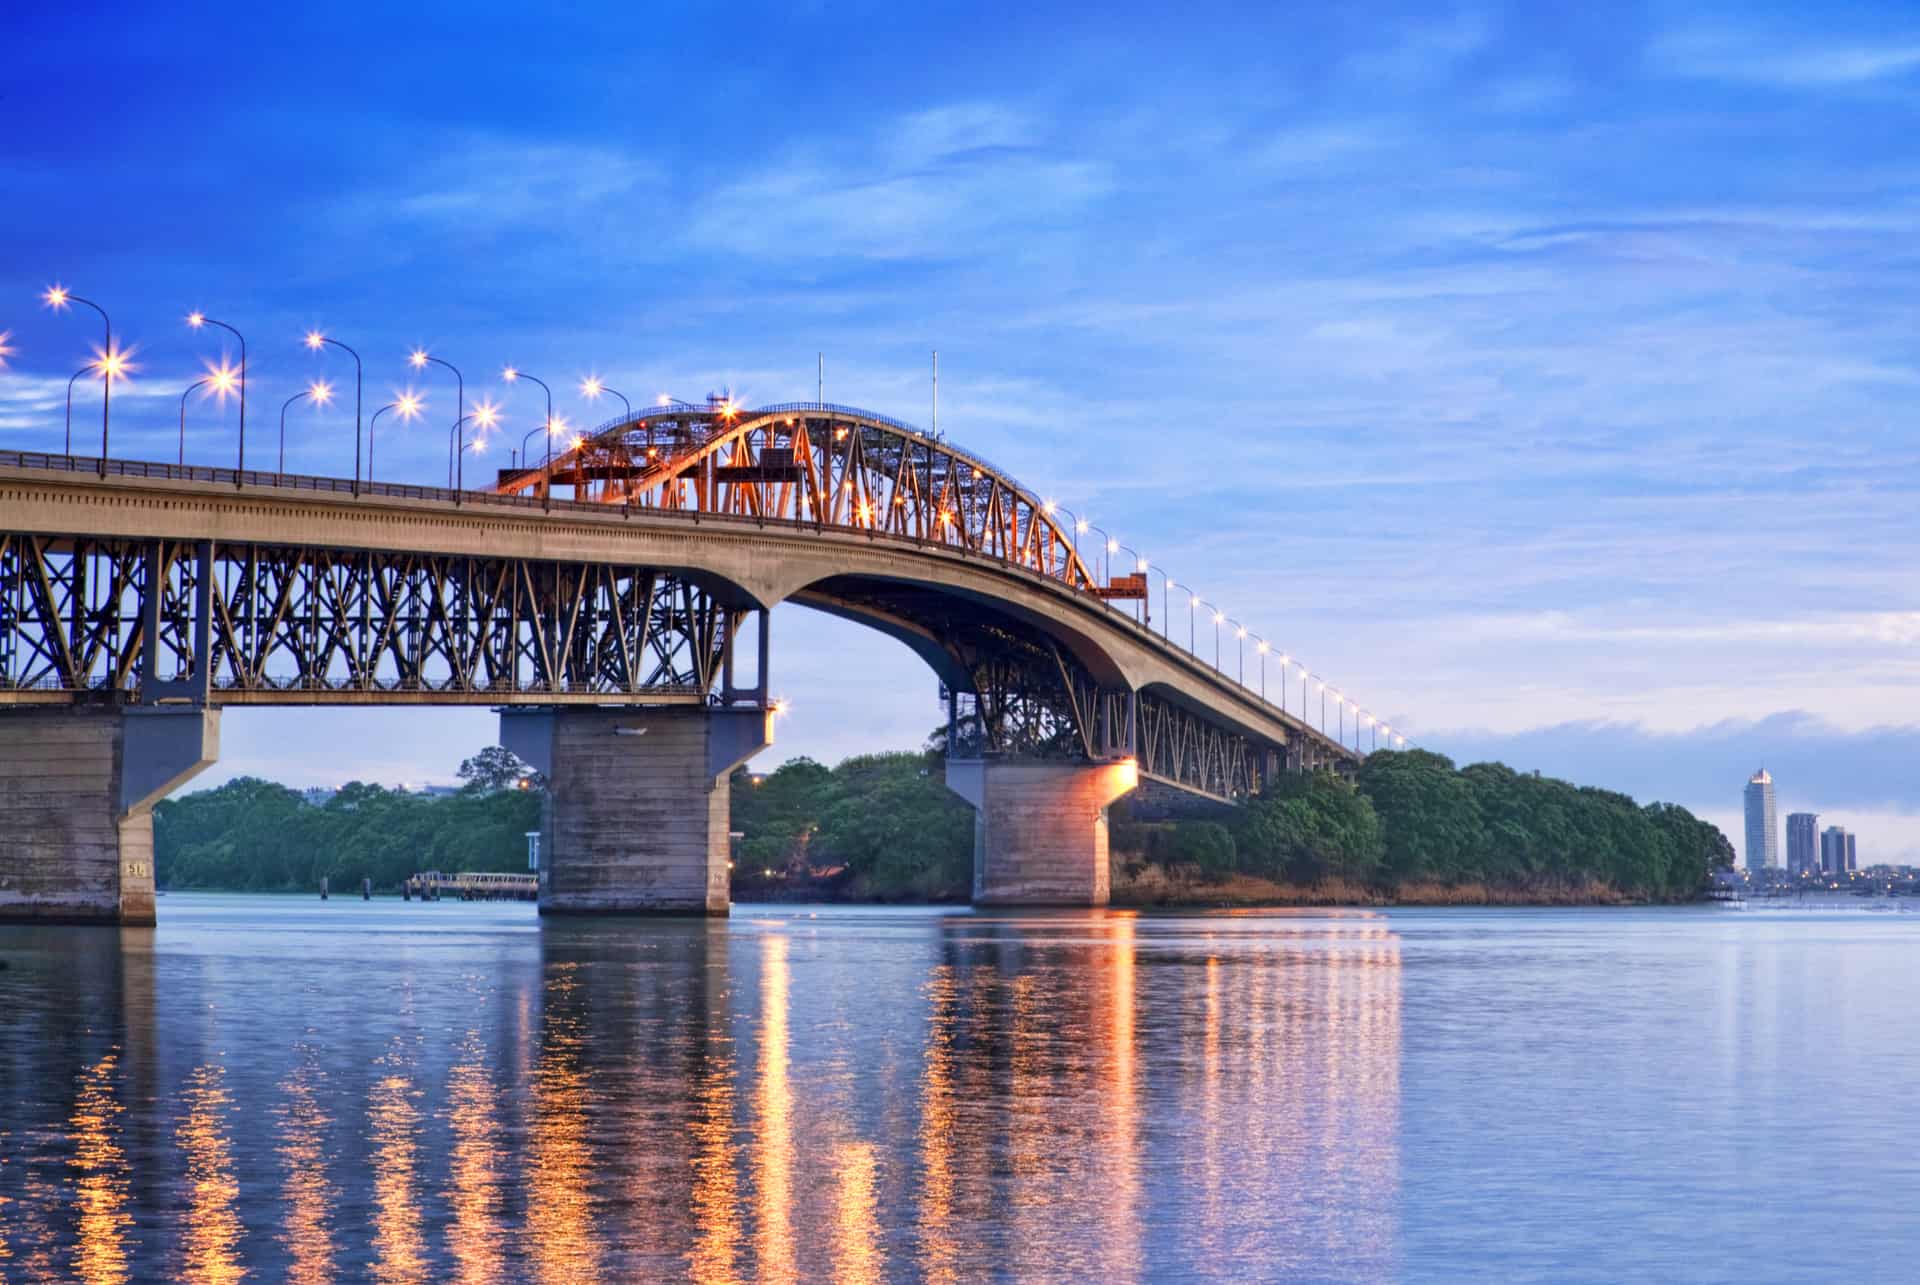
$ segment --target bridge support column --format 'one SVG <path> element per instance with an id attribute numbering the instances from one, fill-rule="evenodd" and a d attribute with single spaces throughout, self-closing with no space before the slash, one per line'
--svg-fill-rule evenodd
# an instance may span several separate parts
<path id="1" fill-rule="evenodd" d="M 1026 906 L 1105 906 L 1110 898 L 1108 807 L 1138 784 L 1138 770 L 1134 762 L 1076 763 L 1005 760 L 948 760 L 946 784 L 976 808 L 973 901 L 979 905 Z"/>
<path id="2" fill-rule="evenodd" d="M 219 714 L 217 710 L 132 707 L 122 710 L 57 707 L 0 712 L 0 920 L 148 925 L 156 922 L 152 808 L 161 798 L 214 762 L 218 754 Z"/>
<path id="3" fill-rule="evenodd" d="M 771 717 L 765 710 L 713 710 L 697 707 L 570 708 L 501 711 L 501 744 L 549 778 L 540 860 L 539 907 L 542 914 L 728 914 L 730 772 L 771 742 Z"/>

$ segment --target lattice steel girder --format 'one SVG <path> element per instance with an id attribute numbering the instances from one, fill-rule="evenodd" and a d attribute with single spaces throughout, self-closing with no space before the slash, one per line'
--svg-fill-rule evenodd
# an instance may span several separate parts
<path id="1" fill-rule="evenodd" d="M 786 520 L 933 542 L 1013 563 L 1084 590 L 1098 587 L 1078 552 L 1074 533 L 1056 521 L 1051 508 L 1001 471 L 937 438 L 853 408 L 794 405 L 747 411 L 718 403 L 708 408 L 675 407 L 644 414 L 596 433 L 543 466 L 501 474 L 499 492 L 547 495 L 566 487 L 574 498 L 628 506 Z"/>
<path id="2" fill-rule="evenodd" d="M 997 756 L 1092 761 L 1136 758 L 1142 773 L 1191 791 L 1230 801 L 1256 794 L 1280 768 L 1285 747 L 1257 740 L 1156 695 L 1102 683 L 1058 642 L 983 607 L 918 587 L 846 580 L 819 595 L 817 605 L 841 615 L 866 619 L 921 644 L 936 640 L 944 658 L 938 667 L 948 679 L 949 752 L 964 759 Z"/>
<path id="3" fill-rule="evenodd" d="M 56 537 L 0 533 L 0 704 L 65 699 L 88 692 L 135 701 L 186 699 L 220 704 L 323 703 L 706 702 L 715 688 L 744 615 L 683 578 L 645 568 L 583 562 L 353 551 L 297 546 Z M 764 656 L 757 689 L 725 695 L 765 700 Z"/>

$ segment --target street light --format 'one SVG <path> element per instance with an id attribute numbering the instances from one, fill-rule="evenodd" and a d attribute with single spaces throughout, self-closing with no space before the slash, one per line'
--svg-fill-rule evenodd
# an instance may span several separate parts
<path id="1" fill-rule="evenodd" d="M 70 378 L 67 385 L 66 408 L 66 439 L 65 454 L 71 457 L 71 417 L 73 385 L 77 379 L 94 371 L 95 367 L 91 363 L 77 370 Z"/>
<path id="2" fill-rule="evenodd" d="M 374 446 L 375 428 L 381 415 L 390 410 L 397 411 L 401 421 L 409 421 L 418 417 L 425 407 L 424 400 L 410 389 L 405 392 L 396 395 L 396 400 L 379 408 L 369 421 L 367 432 L 367 480 L 370 485 L 374 482 Z"/>
<path id="3" fill-rule="evenodd" d="M 521 449 L 522 463 L 530 463 L 531 453 L 527 448 L 533 437 L 545 431 L 548 443 L 548 467 L 551 467 L 551 444 L 554 437 L 568 426 L 564 417 L 550 417 L 545 425 L 538 425 L 524 435 Z"/>
<path id="4" fill-rule="evenodd" d="M 362 376 L 362 364 L 358 353 L 347 345 L 316 330 L 311 330 L 307 334 L 304 341 L 309 349 L 317 352 L 327 345 L 335 346 L 349 353 L 355 362 L 356 370 L 356 443 L 353 494 L 358 495 L 359 491 L 361 446 Z"/>
<path id="5" fill-rule="evenodd" d="M 550 388 L 541 380 L 509 365 L 503 369 L 503 379 L 510 384 L 522 378 L 528 379 L 542 388 L 546 401 L 545 423 L 548 429 L 547 456 L 547 465 L 550 471 L 552 450 L 552 434 L 553 414 Z M 544 480 L 542 488 L 543 507 L 551 507 L 551 476 Z M 525 464 L 525 442 L 523 441 L 523 464 Z"/>
<path id="6" fill-rule="evenodd" d="M 1233 618 L 1227 618 L 1229 623 L 1233 624 L 1236 628 L 1236 637 L 1238 645 L 1238 676 L 1237 681 L 1240 686 L 1244 687 L 1244 662 L 1245 640 L 1248 632 L 1245 626 Z"/>
<path id="7" fill-rule="evenodd" d="M 467 417 L 464 408 L 464 381 L 460 371 L 447 361 L 416 347 L 410 354 L 409 363 L 415 370 L 423 370 L 427 364 L 436 364 L 451 371 L 456 379 L 457 390 L 456 433 L 460 423 Z M 449 487 L 455 487 L 455 462 L 450 458 Z"/>
<path id="8" fill-rule="evenodd" d="M 184 413 L 188 395 L 196 389 L 210 384 L 213 392 L 223 403 L 226 396 L 235 390 L 238 376 L 238 371 L 223 360 L 218 367 L 208 364 L 208 374 L 191 384 L 182 394 L 180 404 L 178 456 L 177 463 L 184 467 Z"/>
<path id="9" fill-rule="evenodd" d="M 211 375 L 199 379 L 188 385 L 181 394 L 179 406 L 179 430 L 177 464 L 184 467 L 184 416 L 187 399 L 192 392 L 208 383 Z"/>
<path id="10" fill-rule="evenodd" d="M 286 419 L 287 409 L 296 401 L 306 398 L 310 400 L 317 406 L 325 406 L 330 402 L 333 392 L 331 384 L 323 380 L 311 381 L 306 389 L 287 399 L 280 414 L 279 453 L 277 464 L 276 479 L 284 474 L 284 462 Z"/>
<path id="11" fill-rule="evenodd" d="M 244 470 L 245 418 L 245 397 L 247 358 L 246 342 L 243 335 L 233 326 L 196 311 L 189 314 L 186 320 L 189 327 L 197 330 L 209 324 L 219 327 L 234 335 L 239 342 L 241 350 L 240 366 L 238 372 L 239 396 L 239 424 L 238 451 L 235 482 L 236 487 L 241 486 L 241 474 Z M 226 364 L 223 357 L 222 368 Z"/>
<path id="12" fill-rule="evenodd" d="M 1257 651 L 1260 658 L 1260 696 L 1264 702 L 1266 699 L 1266 692 L 1265 675 L 1266 657 L 1270 649 L 1268 641 L 1256 635 Z"/>
<path id="13" fill-rule="evenodd" d="M 104 346 L 99 352 L 96 367 L 104 363 L 120 363 L 125 360 L 114 348 L 110 318 L 104 309 L 89 299 L 73 294 L 64 287 L 56 283 L 44 292 L 42 298 L 46 305 L 57 312 L 76 302 L 91 308 L 102 317 L 105 330 Z M 106 476 L 110 414 L 110 394 L 112 381 L 118 371 L 107 369 L 103 381 L 103 425 L 100 476 Z"/>
<path id="14" fill-rule="evenodd" d="M 590 402 L 596 402 L 603 393 L 617 397 L 622 401 L 626 418 L 630 420 L 633 414 L 631 404 L 628 398 L 617 390 L 607 386 L 596 376 L 590 376 L 581 381 L 580 390 L 583 397 Z"/>
<path id="15" fill-rule="evenodd" d="M 474 413 L 463 415 L 455 424 L 450 439 L 450 450 L 454 457 L 449 466 L 455 470 L 455 499 L 457 504 L 464 484 L 464 458 L 465 448 L 463 425 L 470 419 L 482 429 L 494 428 L 498 422 L 498 407 L 489 400 L 484 398 Z M 479 454 L 484 448 L 484 439 L 476 435 L 475 450 Z"/>

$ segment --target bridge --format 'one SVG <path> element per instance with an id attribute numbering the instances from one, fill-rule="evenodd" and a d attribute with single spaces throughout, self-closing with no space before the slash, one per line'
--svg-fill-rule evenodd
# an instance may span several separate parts
<path id="1" fill-rule="evenodd" d="M 948 784 L 976 808 L 976 903 L 1104 905 L 1108 891 L 1106 808 L 1136 787 L 1225 806 L 1256 796 L 1283 771 L 1351 770 L 1363 751 L 1319 730 L 1254 687 L 1204 661 L 1150 621 L 1142 575 L 1097 579 L 1071 524 L 1005 472 L 940 438 L 871 412 L 819 402 L 747 409 L 719 400 L 623 416 L 480 491 L 24 452 L 0 453 L 0 834 L 0 918 L 153 922 L 152 803 L 217 759 L 220 709 L 235 705 L 483 704 L 500 710 L 502 742 L 549 778 L 540 888 L 542 913 L 727 912 L 728 773 L 773 741 L 768 611 L 789 601 L 867 626 L 905 643 L 938 675 L 948 716 Z"/>

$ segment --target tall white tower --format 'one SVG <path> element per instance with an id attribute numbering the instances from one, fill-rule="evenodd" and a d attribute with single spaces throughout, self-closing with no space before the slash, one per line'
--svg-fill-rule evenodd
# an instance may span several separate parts
<path id="1" fill-rule="evenodd" d="M 1762 768 L 1751 777 L 1745 788 L 1745 867 L 1750 874 L 1765 868 L 1780 867 L 1779 832 L 1776 815 L 1772 777 Z"/>

